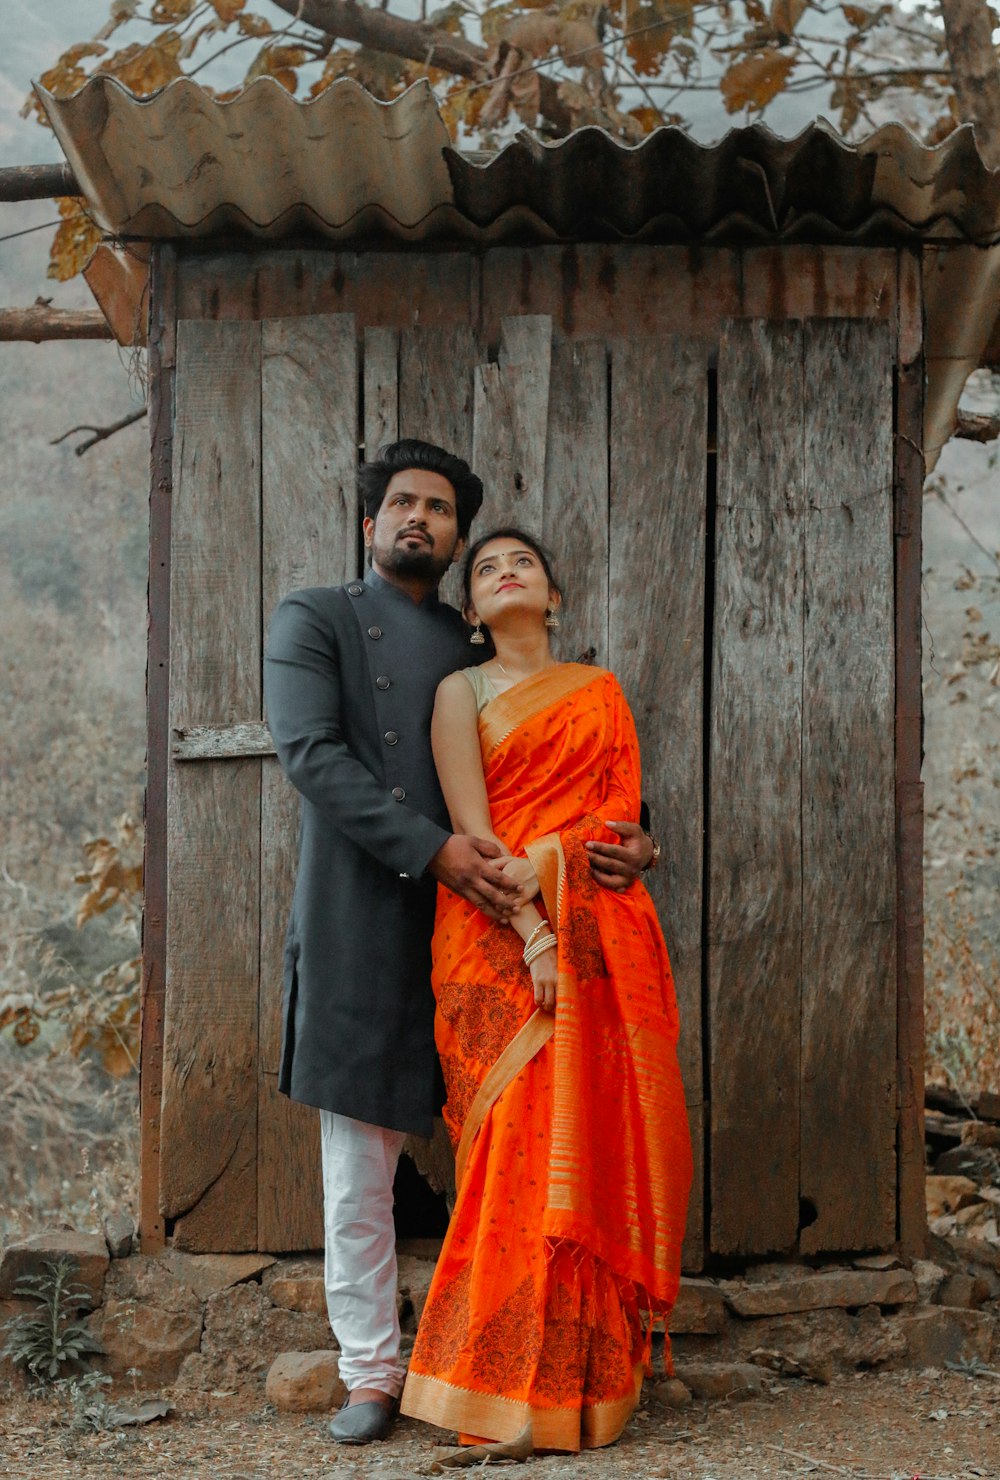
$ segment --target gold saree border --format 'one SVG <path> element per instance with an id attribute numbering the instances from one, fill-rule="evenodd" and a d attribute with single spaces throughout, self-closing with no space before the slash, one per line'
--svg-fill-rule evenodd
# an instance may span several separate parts
<path id="1" fill-rule="evenodd" d="M 474 1140 L 486 1116 L 498 1097 L 552 1036 L 554 1029 L 554 1014 L 536 1009 L 487 1072 L 471 1105 L 465 1120 L 456 1155 L 456 1186 L 461 1186 L 469 1153 Z"/>
<path id="2" fill-rule="evenodd" d="M 607 676 L 607 670 L 576 663 L 563 663 L 520 681 L 484 706 L 479 717 L 480 743 L 484 759 L 521 724 L 558 701 L 568 697 L 596 680 Z"/>
<path id="3" fill-rule="evenodd" d="M 640 1363 L 633 1370 L 633 1391 L 607 1403 L 584 1404 L 579 1408 L 539 1408 L 522 1401 L 460 1388 L 434 1377 L 414 1372 L 408 1373 L 401 1400 L 401 1412 L 410 1417 L 447 1429 L 485 1438 L 491 1442 L 509 1442 L 517 1438 L 530 1422 L 534 1449 L 571 1452 L 607 1446 L 617 1440 L 638 1403 L 644 1372 Z"/>

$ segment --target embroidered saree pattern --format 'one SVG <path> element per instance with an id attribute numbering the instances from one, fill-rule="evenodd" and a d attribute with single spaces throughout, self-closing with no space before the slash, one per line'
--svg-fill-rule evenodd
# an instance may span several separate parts
<path id="1" fill-rule="evenodd" d="M 640 775 L 634 724 L 615 678 L 602 670 L 566 663 L 516 685 L 485 706 L 479 719 L 492 826 L 512 853 L 530 856 L 558 942 L 558 993 L 555 1017 L 537 1012 L 516 933 L 441 888 L 433 949 L 437 1039 L 448 1095 L 444 1116 L 457 1153 L 457 1202 L 419 1328 L 403 1399 L 403 1412 L 491 1441 L 514 1439 L 530 1422 L 535 1447 L 574 1451 L 613 1442 L 636 1404 L 652 1318 L 666 1316 L 676 1296 L 691 1169 L 690 1143 L 676 1054 L 677 1014 L 669 963 L 652 902 L 639 882 L 620 894 L 594 884 L 585 845 L 588 839 L 616 840 L 603 822 L 638 818 Z"/>

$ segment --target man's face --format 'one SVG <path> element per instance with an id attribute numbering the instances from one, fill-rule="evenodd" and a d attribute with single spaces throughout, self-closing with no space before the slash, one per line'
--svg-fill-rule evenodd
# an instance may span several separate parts
<path id="1" fill-rule="evenodd" d="M 363 520 L 364 542 L 372 553 L 373 565 L 380 571 L 437 583 L 451 564 L 460 557 L 466 541 L 459 538 L 455 492 L 450 482 L 440 474 L 422 469 L 405 469 L 392 476 L 376 518 Z"/>

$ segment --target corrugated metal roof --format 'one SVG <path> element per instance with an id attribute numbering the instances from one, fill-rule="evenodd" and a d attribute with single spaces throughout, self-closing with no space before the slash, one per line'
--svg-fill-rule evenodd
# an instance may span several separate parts
<path id="1" fill-rule="evenodd" d="M 179 79 L 149 98 L 138 99 L 112 79 L 99 77 L 65 100 L 37 90 L 97 222 L 112 236 L 147 238 L 193 238 L 237 231 L 272 240 L 309 231 L 340 242 L 386 236 L 410 241 L 599 240 L 693 242 L 803 240 L 826 242 L 920 241 L 942 245 L 924 259 L 927 377 L 925 448 L 930 464 L 951 432 L 961 388 L 979 360 L 1000 311 L 1000 175 L 981 163 L 971 128 L 962 127 L 936 148 L 925 147 L 900 125 L 887 125 L 853 146 L 820 120 L 792 139 L 781 139 L 763 125 L 734 129 L 716 143 L 703 146 L 675 127 L 658 130 L 635 148 L 622 145 L 598 128 L 584 128 L 559 143 L 543 143 L 527 132 L 493 156 L 465 156 L 453 149 L 429 86 L 422 82 L 388 105 L 377 101 L 351 79 L 341 80 L 308 104 L 298 102 L 273 79 L 261 78 L 230 102 L 218 102 L 190 79 Z"/>
<path id="2" fill-rule="evenodd" d="M 982 165 L 971 129 L 962 127 L 935 149 L 924 147 L 900 125 L 885 126 L 856 146 L 847 143 L 821 120 L 788 141 L 761 125 L 732 130 L 718 143 L 702 146 L 676 127 L 657 130 L 638 146 L 623 145 L 598 128 L 584 128 L 558 143 L 544 143 L 526 132 L 489 160 L 454 151 L 429 86 L 420 82 L 391 104 L 379 103 L 351 79 L 341 80 L 311 102 L 298 102 L 272 78 L 261 78 L 230 102 L 218 102 L 190 79 L 179 79 L 147 99 L 136 98 L 113 79 L 97 78 L 65 100 L 38 89 L 53 128 L 102 227 L 116 235 L 171 238 L 241 231 L 272 239 L 309 229 L 338 240 L 383 233 L 411 240 L 595 239 L 701 241 L 740 238 L 856 240 L 912 238 L 965 241 L 985 245 L 1000 241 L 1000 175 Z"/>

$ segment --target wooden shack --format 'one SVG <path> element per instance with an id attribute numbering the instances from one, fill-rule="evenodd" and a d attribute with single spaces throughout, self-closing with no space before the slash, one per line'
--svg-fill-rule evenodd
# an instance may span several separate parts
<path id="1" fill-rule="evenodd" d="M 304 109 L 266 79 L 226 106 L 181 82 L 141 104 L 106 79 L 48 111 L 95 214 L 118 238 L 151 241 L 149 356 L 152 447 L 146 916 L 142 1076 L 142 1236 L 193 1251 L 315 1249 L 322 1241 L 317 1117 L 277 1093 L 282 945 L 295 861 L 297 803 L 271 752 L 262 705 L 262 645 L 270 612 L 286 590 L 355 577 L 362 567 L 354 478 L 359 455 L 398 435 L 433 439 L 471 459 L 487 488 L 480 528 L 515 518 L 553 547 L 567 595 L 560 653 L 613 667 L 635 707 L 644 760 L 644 789 L 666 856 L 650 879 L 672 955 L 683 1017 L 682 1061 L 697 1165 L 684 1263 L 693 1271 L 724 1260 L 920 1247 L 923 1232 L 920 575 L 922 448 L 947 430 L 976 331 L 947 308 L 950 284 L 963 280 L 971 297 L 996 289 L 997 254 L 970 244 L 969 214 L 998 196 L 965 134 L 914 171 L 915 143 L 896 129 L 853 149 L 820 125 L 788 143 L 749 128 L 706 150 L 672 129 L 629 151 L 593 129 L 549 148 L 526 136 L 488 162 L 453 152 L 426 88 L 384 108 L 344 82 Z"/>

